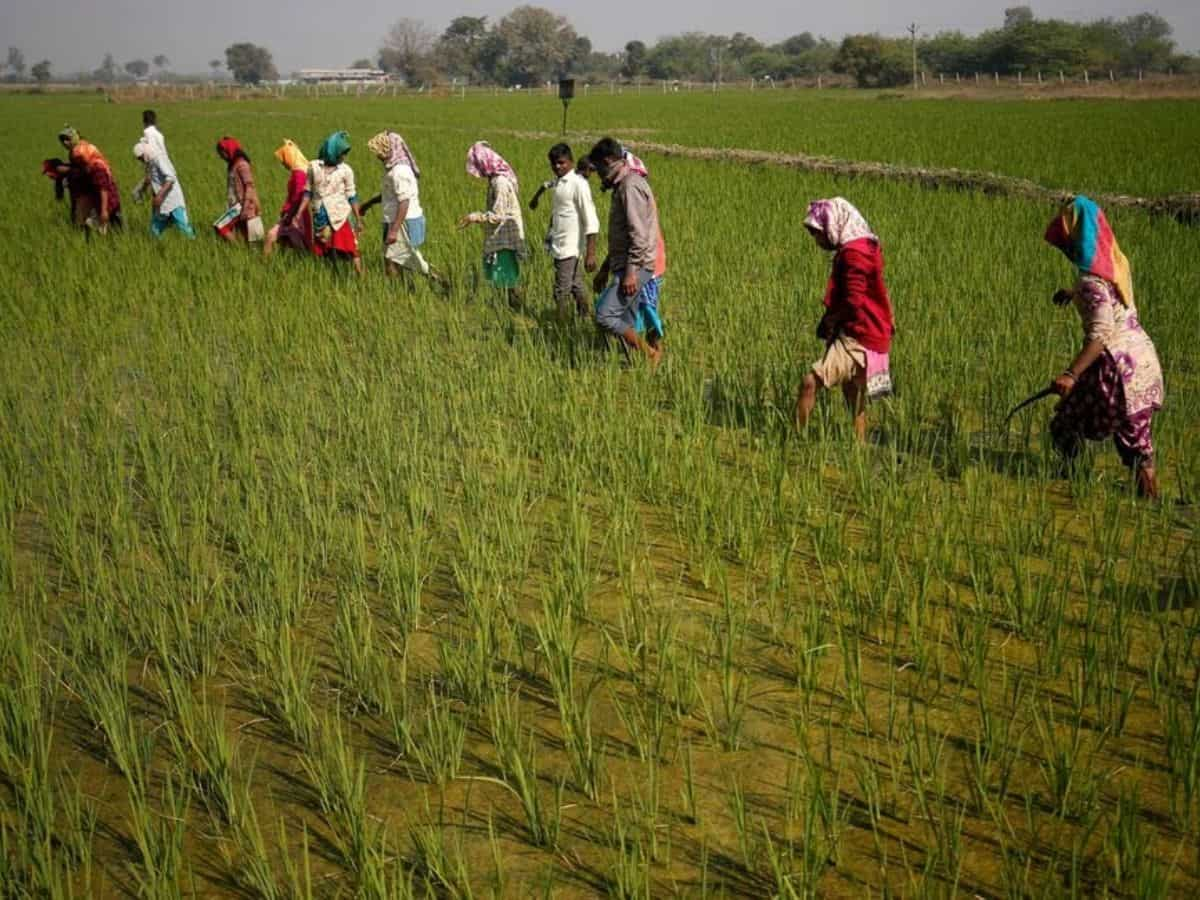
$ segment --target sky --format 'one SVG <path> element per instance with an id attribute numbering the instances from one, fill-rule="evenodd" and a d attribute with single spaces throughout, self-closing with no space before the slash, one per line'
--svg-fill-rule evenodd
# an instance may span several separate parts
<path id="1" fill-rule="evenodd" d="M 373 0 L 290 0 L 286 4 L 241 0 L 0 0 L 0 47 L 20 46 L 29 65 L 46 58 L 60 75 L 97 67 L 107 51 L 120 63 L 164 53 L 171 61 L 169 69 L 182 73 L 207 72 L 209 59 L 223 58 L 225 46 L 247 40 L 270 48 L 281 74 L 303 67 L 345 67 L 361 57 L 373 58 L 390 24 L 402 15 L 422 20 L 439 33 L 455 15 L 488 15 L 493 22 L 521 1 L 481 2 L 474 0 L 417 0 L 392 5 Z M 739 30 L 769 43 L 803 31 L 836 39 L 847 33 L 873 32 L 900 37 L 914 20 L 925 35 L 954 28 L 971 34 L 1001 24 L 1004 7 L 1020 1 L 922 0 L 905 5 L 889 0 L 843 0 L 837 3 L 781 2 L 777 0 L 739 0 L 735 3 L 672 0 L 653 4 L 640 0 L 560 0 L 538 4 L 566 16 L 580 33 L 590 38 L 596 50 L 613 51 L 635 38 L 650 43 L 662 36 L 688 31 L 730 34 Z M 1031 3 L 1037 17 L 1082 20 L 1155 11 L 1172 23 L 1180 50 L 1200 53 L 1200 2 L 1196 0 L 1091 0 L 1045 0 Z"/>

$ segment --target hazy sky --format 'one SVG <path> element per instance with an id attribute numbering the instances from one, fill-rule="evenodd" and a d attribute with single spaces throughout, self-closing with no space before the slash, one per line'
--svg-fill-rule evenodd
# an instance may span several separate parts
<path id="1" fill-rule="evenodd" d="M 0 0 L 0 44 L 22 48 L 28 65 L 47 57 L 58 74 L 97 67 L 105 52 L 112 52 L 119 63 L 166 53 L 175 72 L 201 72 L 233 42 L 246 40 L 269 47 L 281 73 L 307 66 L 344 66 L 363 56 L 373 56 L 389 24 L 400 16 L 419 17 L 439 32 L 454 15 L 489 15 L 494 21 L 519 2 L 477 2 L 473 0 L 412 0 L 392 5 L 372 0 L 291 0 L 277 3 L 252 0 Z M 579 32 L 591 38 L 597 50 L 615 50 L 634 37 L 650 42 L 661 36 L 691 30 L 719 33 L 742 31 L 769 42 L 803 31 L 836 38 L 851 31 L 899 35 L 914 18 L 926 34 L 950 28 L 973 32 L 1000 24 L 1004 7 L 1020 0 L 923 0 L 902 5 L 884 0 L 846 0 L 834 3 L 781 3 L 776 0 L 648 3 L 643 0 L 562 0 L 540 4 L 567 16 Z M 1200 52 L 1200 2 L 1196 0 L 1092 0 L 1045 0 L 1032 3 L 1036 16 L 1087 19 L 1155 11 L 1172 23 L 1181 50 Z"/>

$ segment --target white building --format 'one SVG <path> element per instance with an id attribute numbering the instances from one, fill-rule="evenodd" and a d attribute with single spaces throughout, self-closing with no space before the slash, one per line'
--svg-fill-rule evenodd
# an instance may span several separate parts
<path id="1" fill-rule="evenodd" d="M 368 84 L 375 85 L 387 83 L 388 79 L 387 73 L 380 69 L 359 68 L 327 69 L 308 68 L 300 70 L 297 74 L 297 80 L 306 84 L 336 84 L 353 85 Z"/>

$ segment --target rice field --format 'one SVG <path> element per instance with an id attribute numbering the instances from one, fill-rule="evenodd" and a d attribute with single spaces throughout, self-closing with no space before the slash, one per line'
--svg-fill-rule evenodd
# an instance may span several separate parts
<path id="1" fill-rule="evenodd" d="M 1005 411 L 1063 369 L 1081 342 L 1076 317 L 1048 300 L 1073 274 L 1040 237 L 1053 209 L 1022 200 L 647 154 L 671 257 L 663 298 L 667 354 L 656 373 L 599 350 L 590 327 L 555 323 L 549 261 L 538 245 L 548 212 L 527 213 L 526 312 L 517 316 L 479 284 L 479 233 L 454 231 L 456 217 L 483 205 L 484 186 L 463 173 L 467 145 L 488 138 L 516 167 L 526 198 L 548 174 L 544 143 L 514 136 L 558 123 L 558 103 L 540 98 L 193 102 L 158 107 L 198 232 L 224 210 L 224 168 L 212 149 L 221 134 L 237 135 L 252 156 L 268 219 L 282 201 L 286 175 L 269 154 L 287 136 L 309 149 L 335 127 L 350 130 L 361 193 L 372 194 L 380 172 L 364 141 L 387 126 L 404 133 L 421 164 L 429 259 L 455 280 L 450 298 L 384 280 L 374 218 L 364 233 L 367 279 L 281 254 L 267 261 L 211 238 L 150 240 L 147 207 L 126 204 L 126 233 L 90 242 L 72 231 L 38 167 L 68 120 L 106 151 L 128 193 L 141 109 L 92 97 L 4 97 L 0 268 L 0 672 L 0 894 L 17 897 L 485 897 L 1194 896 L 1200 888 L 1200 553 L 1196 543 L 1200 398 L 1200 230 L 1125 209 L 1111 214 L 1167 377 L 1167 405 L 1154 424 L 1162 504 L 1138 502 L 1111 446 L 1095 446 L 1069 480 L 1060 478 L 1046 436 L 1048 403 L 1003 426 Z M 1196 102 L 1001 104 L 755 96 L 589 98 L 572 106 L 572 128 L 618 136 L 1001 171 L 1057 186 L 1167 194 L 1196 187 Z M 814 334 L 829 263 L 800 226 L 808 200 L 845 194 L 882 235 L 899 328 L 892 354 L 898 395 L 872 409 L 869 445 L 856 447 L 842 405 L 826 397 L 808 433 L 790 427 L 795 387 L 821 348 Z M 1121 140 L 1062 144 L 1061 111 L 1083 109 L 1123 130 Z"/>

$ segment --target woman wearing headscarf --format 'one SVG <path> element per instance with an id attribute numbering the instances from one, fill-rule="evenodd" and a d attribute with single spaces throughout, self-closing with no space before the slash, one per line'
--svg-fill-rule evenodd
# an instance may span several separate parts
<path id="1" fill-rule="evenodd" d="M 411 151 L 403 137 L 392 131 L 376 133 L 367 143 L 368 150 L 381 161 L 384 171 L 380 195 L 362 206 L 364 210 L 375 202 L 381 202 L 383 211 L 383 244 L 386 273 L 391 277 L 414 273 L 426 276 L 441 287 L 445 282 L 429 265 L 419 250 L 425 239 L 426 224 L 419 197 L 420 170 Z"/>
<path id="2" fill-rule="evenodd" d="M 1068 462 L 1076 457 L 1084 440 L 1100 440 L 1111 436 L 1124 465 L 1134 473 L 1139 495 L 1155 499 L 1158 495 L 1151 431 L 1152 417 L 1163 406 L 1164 386 L 1160 363 L 1153 343 L 1141 325 L 1134 299 L 1130 267 L 1101 208 L 1088 198 L 1080 195 L 1065 204 L 1046 229 L 1045 240 L 1061 251 L 1075 267 L 1079 276 L 1073 289 L 1056 291 L 1053 300 L 1060 307 L 1072 302 L 1080 317 L 1084 335 L 1084 346 L 1051 386 L 1062 397 L 1049 426 L 1055 445 Z"/>
<path id="3" fill-rule="evenodd" d="M 249 242 L 263 241 L 263 230 L 260 205 L 250 160 L 238 141 L 230 136 L 224 136 L 217 143 L 216 152 L 227 165 L 227 211 L 214 225 L 217 234 L 226 240 L 232 242 L 243 239 Z"/>
<path id="4" fill-rule="evenodd" d="M 526 252 L 524 227 L 517 178 L 513 168 L 486 142 L 480 141 L 472 145 L 467 154 L 466 171 L 470 176 L 488 180 L 487 211 L 468 213 L 459 220 L 459 229 L 472 224 L 484 225 L 483 263 L 485 276 L 492 285 L 507 292 L 510 306 L 518 309 L 522 300 L 519 289 L 520 273 L 520 259 Z"/>
<path id="5" fill-rule="evenodd" d="M 334 259 L 345 256 L 351 259 L 355 272 L 361 276 L 363 272 L 356 233 L 361 229 L 362 215 L 358 200 L 353 169 L 344 161 L 351 148 L 348 132 L 339 131 L 327 136 L 318 149 L 317 158 L 310 163 L 306 189 L 301 207 L 301 214 L 311 209 L 314 235 L 313 252 Z"/>
<path id="6" fill-rule="evenodd" d="M 69 152 L 69 165 L 79 176 L 72 176 L 71 192 L 73 199 L 75 223 L 80 226 L 95 228 L 103 232 L 111 224 L 119 227 L 121 223 L 121 204 L 119 190 L 111 166 L 98 148 L 93 144 L 83 139 L 77 130 L 69 126 L 61 131 L 58 136 L 61 143 Z"/>
<path id="7" fill-rule="evenodd" d="M 265 256 L 270 256 L 277 242 L 282 241 L 283 245 L 298 250 L 312 252 L 312 224 L 310 211 L 305 207 L 304 212 L 300 214 L 307 185 L 308 160 L 292 140 L 286 138 L 284 142 L 273 155 L 289 173 L 285 202 L 281 209 L 278 222 L 266 234 L 263 251 Z"/>
<path id="8" fill-rule="evenodd" d="M 817 329 L 817 336 L 827 344 L 824 355 L 804 378 L 798 395 L 796 416 L 798 428 L 807 426 L 819 389 L 841 387 L 853 418 L 854 431 L 859 441 L 866 441 L 866 401 L 890 393 L 889 354 L 894 328 L 892 305 L 884 280 L 884 261 L 880 242 L 858 210 L 842 197 L 811 202 L 804 225 L 820 248 L 834 253 L 832 271 L 824 297 L 825 312 Z"/>

